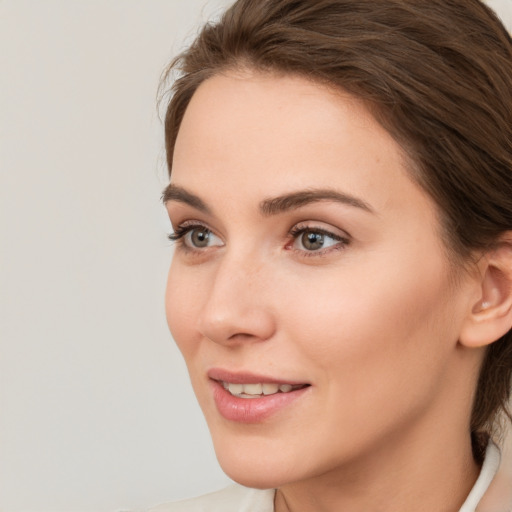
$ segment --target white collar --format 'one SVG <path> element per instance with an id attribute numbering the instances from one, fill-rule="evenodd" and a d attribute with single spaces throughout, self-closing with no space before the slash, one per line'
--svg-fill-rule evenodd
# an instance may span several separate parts
<path id="1" fill-rule="evenodd" d="M 474 486 L 463 505 L 458 512 L 475 512 L 478 505 L 481 501 L 483 497 L 497 473 L 501 460 L 501 454 L 499 448 L 490 440 L 486 450 L 484 462 L 479 476 Z"/>

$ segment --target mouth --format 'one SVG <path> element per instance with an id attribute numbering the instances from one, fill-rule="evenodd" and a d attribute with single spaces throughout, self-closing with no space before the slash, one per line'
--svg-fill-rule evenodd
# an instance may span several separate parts
<path id="1" fill-rule="evenodd" d="M 213 369 L 208 372 L 212 395 L 218 411 L 226 420 L 241 423 L 264 423 L 282 411 L 287 410 L 296 403 L 302 402 L 309 394 L 308 389 L 312 387 L 310 383 L 295 381 L 287 381 L 266 376 L 249 373 L 240 373 L 217 369 Z"/>
<path id="2" fill-rule="evenodd" d="M 264 396 L 274 395 L 280 393 L 289 393 L 309 386 L 309 384 L 301 384 L 295 385 L 291 384 L 265 383 L 235 383 L 224 381 L 218 381 L 222 386 L 222 387 L 232 395 L 239 398 L 250 399 L 260 398 Z"/>

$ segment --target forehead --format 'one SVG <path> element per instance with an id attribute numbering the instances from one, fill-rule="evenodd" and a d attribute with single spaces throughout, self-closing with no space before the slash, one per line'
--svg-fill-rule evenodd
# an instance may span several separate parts
<path id="1" fill-rule="evenodd" d="M 219 191 L 224 199 L 239 199 L 260 201 L 262 197 L 274 196 L 286 193 L 293 189 L 333 187 L 341 191 L 362 197 L 378 211 L 384 209 L 402 208 L 407 201 L 416 206 L 421 195 L 420 206 L 431 209 L 433 204 L 410 178 L 404 164 L 405 158 L 400 147 L 391 136 L 373 117 L 361 101 L 345 92 L 334 90 L 297 76 L 280 76 L 252 72 L 217 75 L 206 81 L 198 88 L 187 109 L 177 138 L 173 160 L 172 182 L 196 190 Z"/>

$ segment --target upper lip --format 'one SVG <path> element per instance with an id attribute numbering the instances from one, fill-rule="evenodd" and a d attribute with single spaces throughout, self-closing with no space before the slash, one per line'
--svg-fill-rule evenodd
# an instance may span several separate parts
<path id="1" fill-rule="evenodd" d="M 212 368 L 207 373 L 208 377 L 213 380 L 236 384 L 249 384 L 268 383 L 298 385 L 304 385 L 309 383 L 302 381 L 282 379 L 266 375 L 258 374 L 250 372 L 236 372 L 219 368 Z"/>

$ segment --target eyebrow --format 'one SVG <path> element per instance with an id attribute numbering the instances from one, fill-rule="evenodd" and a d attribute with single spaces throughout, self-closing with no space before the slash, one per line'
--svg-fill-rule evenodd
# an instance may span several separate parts
<path id="1" fill-rule="evenodd" d="M 335 191 L 330 189 L 312 189 L 310 190 L 303 190 L 289 193 L 273 198 L 264 199 L 259 205 L 259 209 L 264 216 L 271 216 L 300 208 L 309 204 L 321 201 L 332 201 L 364 210 L 371 213 L 375 213 L 373 208 L 366 202 L 352 195 Z M 201 198 L 196 195 L 177 185 L 169 184 L 164 191 L 162 198 L 164 204 L 170 201 L 175 201 L 187 204 L 192 207 L 206 214 L 212 214 L 211 210 Z"/>
<path id="2" fill-rule="evenodd" d="M 312 203 L 322 201 L 333 201 L 364 210 L 374 214 L 374 209 L 366 202 L 352 195 L 335 191 L 330 189 L 313 189 L 294 192 L 286 194 L 273 198 L 263 200 L 260 204 L 260 211 L 266 216 L 274 215 L 299 208 Z"/>
<path id="3" fill-rule="evenodd" d="M 173 184 L 169 184 L 164 190 L 162 197 L 162 200 L 164 204 L 170 201 L 175 201 L 179 202 L 184 203 L 202 212 L 208 214 L 212 214 L 210 209 L 203 200 L 196 195 L 179 186 Z"/>

